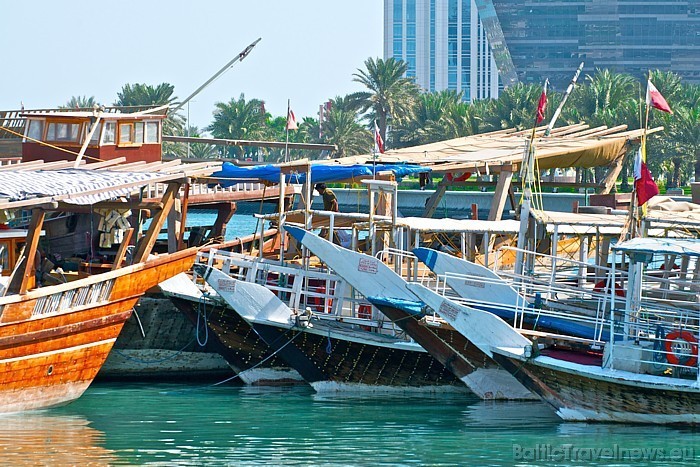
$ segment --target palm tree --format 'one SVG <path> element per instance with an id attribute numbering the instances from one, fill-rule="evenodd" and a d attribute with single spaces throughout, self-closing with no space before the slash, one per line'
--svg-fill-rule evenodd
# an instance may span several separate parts
<path id="1" fill-rule="evenodd" d="M 519 83 L 506 89 L 500 94 L 498 99 L 490 101 L 489 110 L 483 117 L 486 131 L 492 131 L 510 128 L 531 128 L 534 123 L 537 109 L 537 104 L 542 93 L 542 88 L 540 85 Z M 550 106 L 554 106 L 552 101 L 553 93 L 549 93 Z"/>
<path id="2" fill-rule="evenodd" d="M 332 107 L 324 122 L 322 139 L 324 143 L 334 144 L 338 147 L 337 156 L 341 157 L 354 155 L 368 153 L 373 143 L 373 139 L 372 132 L 357 122 L 357 112 L 340 107 Z"/>
<path id="3" fill-rule="evenodd" d="M 131 84 L 126 83 L 117 95 L 117 100 L 114 104 L 115 106 L 134 107 L 141 107 L 165 105 L 172 105 L 176 103 L 177 97 L 173 95 L 174 91 L 174 86 L 168 83 L 162 83 L 154 87 L 154 86 L 139 83 Z M 167 116 L 162 130 L 164 135 L 177 135 L 183 128 L 184 124 L 184 118 L 177 114 Z"/>
<path id="4" fill-rule="evenodd" d="M 411 120 L 414 115 L 414 109 L 419 93 L 419 88 L 411 78 L 404 77 L 407 70 L 407 63 L 393 58 L 386 59 L 388 60 L 368 58 L 365 62 L 366 71 L 358 69 L 358 73 L 353 74 L 353 81 L 363 84 L 368 90 L 351 94 L 349 98 L 357 103 L 358 109 L 363 113 L 370 111 L 368 116 L 370 120 L 376 120 L 383 140 L 387 142 L 387 127 L 390 121 L 397 126 Z"/>
<path id="5" fill-rule="evenodd" d="M 162 83 L 155 87 L 149 85 L 138 83 L 132 84 L 125 84 L 122 88 L 121 92 L 117 93 L 118 98 L 114 105 L 117 106 L 136 106 L 171 105 L 176 102 L 177 97 L 173 96 L 174 90 L 174 86 L 168 83 Z"/>
<path id="6" fill-rule="evenodd" d="M 684 159 L 683 154 L 687 155 L 688 162 L 693 164 L 693 170 L 696 181 L 700 181 L 700 108 L 696 106 L 676 106 L 672 121 L 669 140 L 676 142 L 676 155 L 679 160 L 674 169 L 673 182 L 673 186 L 679 186 L 681 176 L 680 171 L 680 160 Z"/>
<path id="7" fill-rule="evenodd" d="M 72 96 L 68 102 L 63 106 L 59 106 L 59 108 L 64 109 L 90 109 L 94 108 L 97 104 L 95 100 L 94 96 L 86 97 L 88 96 Z"/>
<path id="8" fill-rule="evenodd" d="M 255 99 L 246 101 L 243 92 L 238 99 L 233 98 L 227 103 L 219 102 L 215 104 L 214 121 L 207 129 L 215 138 L 254 140 L 265 140 L 270 132 L 267 125 L 269 115 L 265 112 L 263 100 Z M 242 148 L 235 146 L 230 146 L 228 152 L 230 157 L 234 157 L 249 153 L 255 157 L 262 158 L 262 151 L 258 148 Z"/>
<path id="9" fill-rule="evenodd" d="M 639 107 L 640 85 L 630 74 L 615 73 L 605 69 L 597 69 L 594 75 L 586 75 L 586 84 L 575 89 L 571 96 L 570 103 L 563 112 L 563 118 L 571 123 L 577 123 L 583 121 L 595 126 L 600 125 L 613 125 L 624 123 L 630 128 L 640 128 Z M 624 116 L 624 122 L 620 119 Z"/>
<path id="10" fill-rule="evenodd" d="M 417 100 L 414 117 L 408 121 L 394 127 L 392 131 L 392 138 L 396 147 L 403 147 L 432 142 L 450 138 L 446 134 L 446 115 L 462 103 L 462 94 L 452 90 L 440 91 L 420 94 Z"/>
<path id="11" fill-rule="evenodd" d="M 484 117 L 490 110 L 491 101 L 486 100 L 476 100 L 470 104 L 464 102 L 460 102 L 446 109 L 440 123 L 442 129 L 442 133 L 446 139 L 450 139 L 478 134 L 483 131 L 483 125 Z"/>

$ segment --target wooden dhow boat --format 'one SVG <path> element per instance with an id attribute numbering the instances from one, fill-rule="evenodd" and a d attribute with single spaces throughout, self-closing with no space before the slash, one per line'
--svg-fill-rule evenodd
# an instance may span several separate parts
<path id="1" fill-rule="evenodd" d="M 316 255 L 337 274 L 363 295 L 385 315 L 423 347 L 467 386 L 470 390 L 483 399 L 530 399 L 534 396 L 515 379 L 499 368 L 497 364 L 480 350 L 472 345 L 458 332 L 438 320 L 432 320 L 430 316 L 423 311 L 424 304 L 406 290 L 406 281 L 377 258 L 345 249 L 300 228 L 287 226 L 287 232 Z"/>
<path id="2" fill-rule="evenodd" d="M 210 288 L 197 284 L 201 277 L 195 273 L 194 277 L 180 275 L 160 285 L 165 296 L 198 327 L 198 335 L 205 335 L 235 374 L 235 378 L 229 378 L 230 382 L 258 386 L 304 384 L 303 378 L 274 353 L 261 337 L 241 315 L 232 311 L 218 294 Z M 197 264 L 205 266 L 224 256 L 214 249 L 199 258 Z"/>
<path id="3" fill-rule="evenodd" d="M 675 423 L 696 424 L 700 423 L 700 389 L 698 365 L 698 338 L 700 334 L 700 241 L 652 238 L 636 238 L 614 246 L 614 264 L 618 263 L 617 254 L 628 258 L 630 279 L 625 298 L 610 293 L 610 334 L 614 337 L 603 345 L 567 336 L 541 333 L 533 335 L 514 328 L 490 313 L 460 304 L 419 284 L 408 284 L 408 288 L 435 310 L 473 344 L 478 347 L 554 408 L 559 416 L 565 420 L 670 424 Z M 670 256 L 684 264 L 683 270 L 669 279 L 657 273 Z"/>
<path id="4" fill-rule="evenodd" d="M 352 299 L 345 296 L 346 287 L 341 278 L 325 272 L 288 265 L 283 266 L 239 258 L 234 268 L 223 267 L 231 273 L 203 265 L 195 265 L 195 269 L 229 306 L 229 314 L 239 314 L 268 346 L 275 356 L 280 357 L 293 368 L 318 392 L 357 391 L 366 392 L 425 391 L 431 392 L 464 390 L 457 379 L 419 345 L 399 333 L 391 326 L 371 319 L 370 303 L 359 304 L 356 314 L 352 314 Z"/>
<path id="5" fill-rule="evenodd" d="M 196 252 L 194 248 L 155 256 L 149 253 L 182 185 L 187 179 L 187 171 L 181 170 L 161 172 L 130 172 L 126 170 L 107 170 L 104 162 L 83 166 L 88 168 L 71 168 L 73 163 L 55 163 L 17 169 L 7 166 L 0 168 L 0 210 L 8 214 L 20 210 L 31 213 L 25 245 L 10 276 L 4 277 L 0 309 L 0 412 L 17 412 L 61 405 L 78 398 L 90 384 L 105 360 L 121 329 L 137 301 L 150 288 L 192 266 Z M 131 250 L 128 244 L 134 229 L 128 229 L 124 241 L 115 252 L 112 263 L 90 266 L 74 280 L 48 285 L 41 283 L 43 276 L 37 273 L 38 253 L 43 222 L 48 211 L 69 210 L 87 206 L 130 206 L 127 202 L 114 200 L 120 197 L 129 197 L 134 189 L 154 183 L 167 185 L 161 201 L 148 206 L 153 214 L 149 228 Z"/>

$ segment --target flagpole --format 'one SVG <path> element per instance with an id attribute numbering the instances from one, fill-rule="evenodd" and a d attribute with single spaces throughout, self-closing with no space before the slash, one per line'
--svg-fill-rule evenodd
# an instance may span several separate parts
<path id="1" fill-rule="evenodd" d="M 520 224 L 517 243 L 515 269 L 516 277 L 522 274 L 524 270 L 524 249 L 526 245 L 526 241 L 532 197 L 532 189 L 534 174 L 534 140 L 536 136 L 536 132 L 541 105 L 542 97 L 540 97 L 540 102 L 538 102 L 538 109 L 535 115 L 530 138 L 527 140 L 520 173 L 523 185 L 523 197 L 521 202 L 520 217 Z M 546 100 L 546 91 L 548 80 L 546 80 L 543 94 Z M 544 107 L 541 112 L 544 113 Z"/>
<path id="2" fill-rule="evenodd" d="M 641 143 L 641 157 L 642 163 L 646 164 L 646 146 L 648 127 L 649 116 L 650 110 L 649 99 L 646 97 L 649 92 L 649 85 L 651 78 L 651 70 L 648 74 L 647 91 L 645 94 L 645 120 Z M 642 212 L 642 216 L 645 217 L 647 213 L 646 203 L 641 206 Z"/>
<path id="3" fill-rule="evenodd" d="M 288 151 L 289 133 L 289 129 L 290 107 L 290 99 L 288 99 L 288 103 L 286 120 L 285 125 L 286 134 L 285 149 L 284 162 L 288 162 Z"/>

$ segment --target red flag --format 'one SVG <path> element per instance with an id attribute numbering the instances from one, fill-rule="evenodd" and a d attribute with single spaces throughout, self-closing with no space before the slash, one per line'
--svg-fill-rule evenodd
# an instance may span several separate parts
<path id="1" fill-rule="evenodd" d="M 374 124 L 375 130 L 374 134 L 375 144 L 374 149 L 375 153 L 378 152 L 383 154 L 384 152 L 384 144 L 376 122 L 375 120 Z"/>
<path id="2" fill-rule="evenodd" d="M 643 147 L 640 148 L 635 159 L 634 169 L 635 187 L 638 204 L 638 206 L 642 206 L 650 199 L 659 193 L 658 187 L 654 181 L 650 172 L 644 160 Z"/>
<path id="3" fill-rule="evenodd" d="M 297 130 L 298 128 L 297 122 L 294 114 L 292 110 L 290 109 L 289 108 L 287 119 L 286 129 L 289 130 Z"/>
<path id="4" fill-rule="evenodd" d="M 668 113 L 673 114 L 672 110 L 663 96 L 653 84 L 649 78 L 647 87 L 646 98 L 646 102 L 647 106 L 651 105 L 653 107 L 660 110 Z"/>
<path id="5" fill-rule="evenodd" d="M 547 92 L 548 80 L 546 80 L 544 86 L 543 91 L 539 99 L 536 117 L 536 123 L 538 124 L 544 120 L 547 103 Z"/>

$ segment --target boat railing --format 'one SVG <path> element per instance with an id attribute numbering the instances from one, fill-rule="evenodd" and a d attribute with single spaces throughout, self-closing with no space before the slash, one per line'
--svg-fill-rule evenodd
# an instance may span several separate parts
<path id="1" fill-rule="evenodd" d="M 276 261 L 228 251 L 221 251 L 213 248 L 208 251 L 199 253 L 198 262 L 218 269 L 233 278 L 262 285 L 277 295 L 292 311 L 299 312 L 309 309 L 317 319 L 334 319 L 361 326 L 365 329 L 371 328 L 383 333 L 396 335 L 403 334 L 390 320 L 386 320 L 382 314 L 362 296 L 351 288 L 341 277 L 324 269 L 305 268 L 288 263 L 283 265 Z"/>
<path id="2" fill-rule="evenodd" d="M 656 314 L 648 310 L 625 319 L 621 319 L 613 323 L 615 341 L 611 345 L 607 346 L 603 366 L 612 369 L 631 371 L 636 373 L 683 378 L 700 378 L 698 371 L 698 341 L 700 337 L 700 329 L 697 318 L 690 320 L 686 317 L 674 316 L 665 311 L 661 314 Z"/>
<path id="3" fill-rule="evenodd" d="M 256 183 L 244 182 L 235 184 L 228 187 L 224 188 L 219 185 L 212 185 L 204 182 L 202 183 L 190 183 L 188 195 L 197 195 L 239 192 L 251 192 L 263 190 L 264 185 L 260 183 Z M 143 198 L 161 198 L 167 189 L 167 184 L 161 183 L 152 183 L 143 188 Z M 181 190 L 181 196 L 184 195 L 185 186 Z"/>
<path id="4" fill-rule="evenodd" d="M 401 249 L 389 247 L 386 247 L 374 255 L 376 258 L 394 267 L 394 271 L 408 281 L 422 281 L 432 275 L 428 269 L 420 266 L 419 260 L 412 252 Z"/>
<path id="5" fill-rule="evenodd" d="M 455 296 L 448 283 L 455 280 L 467 281 L 478 287 L 489 284 L 509 286 L 497 277 L 489 277 L 446 273 L 437 276 L 433 289 L 442 296 L 448 296 L 456 302 L 467 306 L 492 312 L 507 320 L 517 329 L 535 329 L 549 326 L 552 319 L 581 324 L 590 329 L 586 334 L 592 336 L 594 340 L 601 341 L 606 328 L 609 324 L 607 310 L 605 303 L 606 295 L 601 293 L 594 295 L 588 291 L 589 299 L 583 293 L 580 301 L 570 301 L 567 306 L 551 306 L 551 303 L 543 298 L 560 289 L 562 293 L 570 294 L 569 289 L 553 286 L 537 288 L 530 287 L 527 291 L 533 294 L 526 297 L 517 287 L 513 288 L 514 295 L 518 298 L 512 301 L 505 300 L 500 294 L 495 294 L 492 300 L 472 299 Z"/>
<path id="6" fill-rule="evenodd" d="M 599 288 L 612 278 L 613 268 L 570 258 L 542 253 L 510 246 L 503 246 L 496 251 L 496 260 L 494 270 L 498 275 L 509 276 L 514 280 L 530 281 L 535 280 L 546 282 L 555 282 L 571 284 L 581 287 L 592 283 L 594 288 Z M 525 266 L 520 274 L 515 273 L 510 267 L 502 267 L 499 260 L 507 251 L 509 256 L 519 253 L 523 255 L 523 262 Z M 615 280 L 612 285 L 623 287 L 626 282 L 627 274 L 623 266 L 614 269 Z"/>

